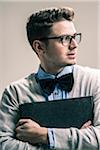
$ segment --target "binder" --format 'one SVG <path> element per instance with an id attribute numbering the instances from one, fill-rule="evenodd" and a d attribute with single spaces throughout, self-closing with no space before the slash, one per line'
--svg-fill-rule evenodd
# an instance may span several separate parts
<path id="1" fill-rule="evenodd" d="M 40 124 L 40 126 L 46 127 L 49 128 L 67 128 L 72 127 L 81 128 L 82 125 L 89 120 L 93 121 L 93 101 L 92 96 L 88 96 L 86 97 L 77 97 L 68 99 L 60 100 L 56 100 L 43 102 L 39 102 L 27 103 L 22 104 L 19 106 L 20 118 L 28 118 L 33 120 Z"/>

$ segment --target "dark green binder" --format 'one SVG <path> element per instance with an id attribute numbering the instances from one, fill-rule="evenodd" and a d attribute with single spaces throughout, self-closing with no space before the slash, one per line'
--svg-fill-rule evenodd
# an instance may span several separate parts
<path id="1" fill-rule="evenodd" d="M 86 96 L 88 97 L 80 97 L 67 99 L 61 100 L 56 100 L 44 102 L 25 103 L 19 106 L 20 116 L 22 118 L 29 118 L 35 121 L 41 125 L 42 126 L 50 128 L 66 128 L 73 127 L 80 128 L 83 124 L 89 120 L 93 121 L 93 101 L 91 96 Z"/>

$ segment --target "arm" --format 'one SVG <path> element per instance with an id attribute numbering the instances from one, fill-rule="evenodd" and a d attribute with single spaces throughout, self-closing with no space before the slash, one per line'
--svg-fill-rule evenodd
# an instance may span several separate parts
<path id="1" fill-rule="evenodd" d="M 68 149 L 75 150 L 100 150 L 100 75 L 98 74 L 99 75 L 95 77 L 97 78 L 92 79 L 92 82 L 94 82 L 90 84 L 89 91 L 86 87 L 86 93 L 89 95 L 93 95 L 94 107 L 93 113 L 94 111 L 94 116 L 93 125 L 87 128 L 83 129 L 80 130 L 76 128 L 60 129 L 56 129 L 54 130 L 55 142 L 55 148 L 57 149 L 61 149 L 61 148 L 65 150 L 70 150 Z M 90 78 L 87 79 L 90 80 Z M 93 76 L 92 74 L 91 76 Z M 87 84 L 86 85 L 87 87 Z"/>
<path id="2" fill-rule="evenodd" d="M 26 142 L 25 139 L 21 139 L 20 135 L 17 134 L 17 140 L 15 134 L 16 125 L 19 119 L 18 112 L 18 103 L 14 95 L 12 95 L 6 91 L 5 91 L 2 98 L 0 106 L 0 146 L 2 150 L 9 150 L 7 149 L 14 150 L 39 150 L 44 149 L 43 147 L 35 146 L 34 143 L 39 143 L 33 140 L 30 142 L 27 138 Z M 55 148 L 59 150 L 63 149 L 66 150 L 72 149 L 72 150 L 76 148 L 78 150 L 85 150 L 89 148 L 89 150 L 98 150 L 99 141 L 100 137 L 100 130 L 99 126 L 95 127 L 92 126 L 86 129 L 82 129 L 80 130 L 75 128 L 63 129 L 55 129 L 53 130 L 55 139 Z M 40 128 L 40 126 L 36 124 L 35 125 L 41 132 L 43 138 L 44 140 L 44 134 L 45 136 L 46 137 L 44 141 L 46 142 L 48 141 L 45 141 L 47 137 L 47 130 L 44 128 Z M 95 118 L 95 122 L 99 123 L 98 120 L 100 120 L 100 118 L 97 118 L 96 120 Z M 21 122 L 19 122 L 18 127 L 20 127 L 23 123 Z M 17 128 L 17 133 L 21 132 L 20 131 L 20 128 Z M 99 117 L 98 112 L 97 110 L 97 116 Z M 98 103 L 95 104 L 99 107 Z M 95 112 L 97 109 L 97 107 L 94 108 L 96 109 Z M 28 125 L 31 126 L 31 123 Z M 28 127 L 26 124 L 24 125 Z M 40 136 L 40 132 L 36 132 L 39 133 Z M 33 132 L 36 131 L 35 129 Z M 42 138 L 38 139 L 41 140 L 41 139 Z M 43 141 L 39 142 L 42 143 L 42 142 Z M 19 141 L 18 139 L 19 137 Z M 32 144 L 29 144 L 30 143 Z"/>
<path id="3" fill-rule="evenodd" d="M 3 94 L 0 106 L 0 146 L 2 150 L 8 150 L 6 149 L 17 150 L 35 150 L 39 150 L 43 148 L 44 149 L 42 146 L 36 146 L 36 143 L 42 143 L 47 144 L 47 129 L 45 128 L 40 127 L 39 125 L 32 121 L 28 119 L 29 120 L 20 120 L 19 123 L 18 120 L 19 120 L 18 109 L 19 102 L 16 100 L 18 99 L 14 93 L 15 92 L 11 92 L 12 87 L 10 90 L 5 90 L 4 94 Z M 18 123 L 17 125 L 17 121 Z"/>
<path id="4" fill-rule="evenodd" d="M 95 127 L 91 126 L 91 127 L 80 130 L 76 128 L 62 129 L 55 129 L 54 133 L 55 137 L 55 149 L 61 149 L 61 148 L 65 150 L 70 150 L 68 149 L 75 150 L 99 150 L 100 148 L 100 140 L 99 142 L 100 136 L 100 129 L 99 127 Z"/>
<path id="5" fill-rule="evenodd" d="M 15 132 L 16 126 L 17 123 L 19 119 L 18 112 L 18 102 L 15 100 L 17 99 L 15 95 L 14 96 L 14 92 L 12 95 L 11 89 L 8 93 L 8 90 L 5 90 L 4 95 L 3 93 L 2 99 L 0 105 L 0 149 L 5 150 L 10 150 L 8 149 L 13 150 L 41 150 L 45 149 L 43 147 L 38 145 L 38 146 L 30 144 L 29 143 L 24 141 L 23 143 L 22 141 L 17 139 L 16 136 Z"/>
<path id="6" fill-rule="evenodd" d="M 47 137 L 48 133 L 46 132 L 49 132 L 47 128 L 43 127 L 42 127 L 38 124 L 32 120 L 30 119 L 20 119 L 17 125 L 16 130 L 16 137 L 20 140 L 26 142 L 28 142 L 33 145 L 33 144 L 37 144 L 41 143 L 48 144 L 48 136 Z M 90 127 L 91 123 L 91 121 L 89 121 L 85 123 L 81 128 L 82 129 L 89 127 Z M 50 148 L 53 148 L 54 148 L 51 144 Z M 53 140 L 53 145 L 54 147 L 54 138 Z M 53 135 L 50 137 L 49 138 L 51 138 L 53 136 Z M 53 128 L 52 131 L 53 133 Z"/>

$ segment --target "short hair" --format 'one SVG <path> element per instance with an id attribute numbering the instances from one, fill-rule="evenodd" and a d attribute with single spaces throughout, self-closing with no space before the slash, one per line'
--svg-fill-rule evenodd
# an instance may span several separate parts
<path id="1" fill-rule="evenodd" d="M 72 21 L 74 17 L 74 10 L 71 8 L 67 7 L 64 7 L 60 8 L 52 8 L 44 9 L 34 13 L 29 17 L 26 27 L 27 33 L 27 37 L 30 44 L 32 46 L 33 41 L 37 39 L 45 37 L 49 35 L 51 30 L 50 30 L 53 25 L 53 23 L 64 20 Z"/>

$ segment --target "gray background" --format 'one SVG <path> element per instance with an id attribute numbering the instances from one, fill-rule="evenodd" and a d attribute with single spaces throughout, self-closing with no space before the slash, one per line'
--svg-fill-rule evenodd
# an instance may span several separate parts
<path id="1" fill-rule="evenodd" d="M 0 94 L 1 94 L 5 87 L 10 83 L 25 76 L 30 73 L 37 70 L 39 62 L 38 58 L 37 57 L 32 50 L 27 40 L 25 27 L 26 25 L 27 19 L 33 11 L 43 8 L 47 7 L 62 6 L 69 6 L 74 8 L 75 10 L 75 23 L 77 31 L 78 32 L 82 32 L 83 36 L 82 41 L 79 47 L 78 54 L 77 63 L 81 65 L 93 67 L 98 68 L 100 69 L 100 28 L 100 2 L 96 0 L 87 0 L 89 1 L 83 0 L 85 1 L 79 0 L 52 0 L 20 1 L 8 1 L 2 0 L 4 1 L 0 1 Z"/>

